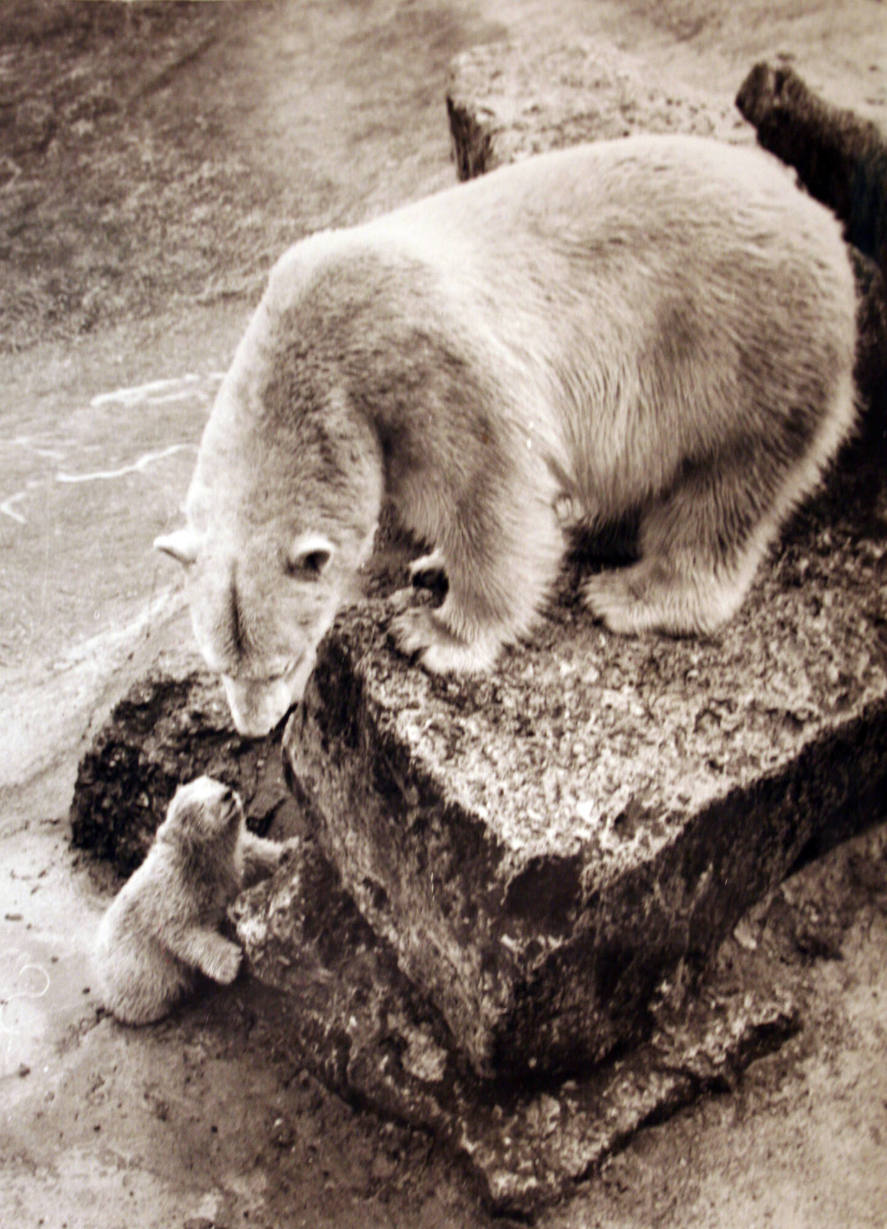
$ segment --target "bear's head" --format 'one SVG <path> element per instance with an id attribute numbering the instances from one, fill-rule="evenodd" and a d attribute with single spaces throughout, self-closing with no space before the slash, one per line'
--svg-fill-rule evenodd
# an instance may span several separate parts
<path id="1" fill-rule="evenodd" d="M 197 644 L 208 667 L 221 675 L 234 723 L 240 734 L 258 738 L 270 732 L 302 694 L 313 667 L 316 648 L 352 588 L 354 576 L 371 549 L 381 497 L 381 481 L 355 482 L 356 474 L 350 474 L 349 491 L 341 490 L 342 514 L 327 502 L 331 487 L 328 480 L 316 499 L 304 499 L 307 490 L 323 480 L 317 473 L 295 478 L 292 486 L 274 474 L 270 456 L 256 460 L 255 481 L 258 489 L 234 499 L 221 471 L 212 483 L 205 479 L 207 453 L 203 453 L 187 501 L 187 527 L 156 540 L 155 547 L 175 557 L 186 568 L 186 593 Z"/>
<path id="2" fill-rule="evenodd" d="M 177 559 L 186 568 L 186 592 L 198 646 L 209 668 L 221 675 L 236 729 L 245 736 L 262 737 L 270 731 L 301 696 L 313 666 L 317 645 L 353 587 L 354 576 L 371 550 L 382 501 L 384 479 L 381 449 L 375 430 L 351 400 L 338 374 L 334 340 L 312 325 L 312 314 L 303 303 L 282 302 L 278 275 L 252 320 L 220 389 L 202 439 L 185 506 L 187 526 L 155 540 L 155 547 Z"/>

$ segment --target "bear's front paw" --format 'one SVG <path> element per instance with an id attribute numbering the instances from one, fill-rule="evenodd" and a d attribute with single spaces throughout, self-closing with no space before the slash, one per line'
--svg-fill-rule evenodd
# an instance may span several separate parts
<path id="1" fill-rule="evenodd" d="M 400 651 L 410 656 L 418 654 L 421 665 L 430 672 L 436 674 L 481 672 L 489 668 L 495 660 L 499 647 L 499 640 L 492 636 L 466 641 L 457 638 L 447 627 L 434 609 L 421 608 L 408 610 L 392 618 L 391 629 L 395 643 Z"/>
<path id="2" fill-rule="evenodd" d="M 420 607 L 410 608 L 392 618 L 390 628 L 395 644 L 402 653 L 409 656 L 423 652 L 436 640 L 436 633 L 431 611 Z"/>

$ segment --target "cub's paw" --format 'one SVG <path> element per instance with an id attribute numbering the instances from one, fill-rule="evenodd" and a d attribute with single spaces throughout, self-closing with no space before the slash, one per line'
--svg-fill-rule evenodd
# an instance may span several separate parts
<path id="1" fill-rule="evenodd" d="M 236 978 L 240 968 L 242 957 L 242 951 L 236 944 L 230 943 L 214 954 L 211 967 L 207 971 L 209 976 L 215 981 L 224 985 L 231 984 Z"/>
<path id="2" fill-rule="evenodd" d="M 467 641 L 457 638 L 448 628 L 434 609 L 419 608 L 408 610 L 396 616 L 391 623 L 391 630 L 396 646 L 408 656 L 418 655 L 421 665 L 430 672 L 438 674 L 482 672 L 491 666 L 497 654 L 499 642 L 491 637 Z"/>
<path id="3" fill-rule="evenodd" d="M 241 837 L 241 848 L 243 859 L 244 880 L 252 880 L 258 877 L 267 877 L 275 872 L 283 859 L 284 845 L 278 841 L 259 837 L 246 830 Z"/>

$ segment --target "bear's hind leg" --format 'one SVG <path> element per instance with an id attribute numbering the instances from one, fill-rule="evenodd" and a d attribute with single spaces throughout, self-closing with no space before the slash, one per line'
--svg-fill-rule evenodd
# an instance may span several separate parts
<path id="1" fill-rule="evenodd" d="M 189 970 L 149 936 L 135 936 L 130 939 L 122 938 L 114 946 L 113 950 L 100 949 L 98 961 L 99 985 L 103 1004 L 120 1022 L 131 1025 L 151 1024 L 164 1017 L 192 984 L 194 975 Z"/>
<path id="2" fill-rule="evenodd" d="M 655 630 L 676 634 L 709 633 L 735 613 L 750 586 L 759 562 L 793 508 L 818 485 L 822 472 L 854 428 L 855 402 L 850 350 L 822 368 L 832 373 L 827 392 L 824 380 L 803 383 L 796 389 L 787 388 L 777 400 L 783 411 L 762 429 L 734 438 L 730 449 L 703 461 L 687 462 L 670 490 L 641 511 L 639 562 L 625 569 L 605 571 L 589 579 L 583 591 L 587 606 L 614 631 L 631 635 Z"/>
<path id="3" fill-rule="evenodd" d="M 725 465 L 723 461 L 688 468 L 670 492 L 642 511 L 640 530 L 640 560 L 625 568 L 602 571 L 585 582 L 583 597 L 590 610 L 613 631 L 622 634 L 640 634 L 655 631 L 679 635 L 711 633 L 735 613 L 748 590 L 757 567 L 778 526 L 777 499 L 763 491 L 745 467 L 735 461 Z"/>
<path id="4" fill-rule="evenodd" d="M 586 605 L 611 631 L 625 635 L 639 635 L 653 631 L 676 635 L 708 634 L 713 632 L 735 612 L 743 599 L 761 552 L 745 560 L 749 566 L 728 572 L 723 570 L 682 569 L 657 559 L 644 559 L 628 567 L 603 571 L 590 578 L 584 586 L 583 595 Z"/>

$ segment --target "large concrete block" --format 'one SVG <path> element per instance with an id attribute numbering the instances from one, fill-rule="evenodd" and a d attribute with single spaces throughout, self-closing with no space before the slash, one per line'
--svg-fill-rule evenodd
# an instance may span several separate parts
<path id="1" fill-rule="evenodd" d="M 749 144 L 755 135 L 735 109 L 724 101 L 653 72 L 648 64 L 613 47 L 584 38 L 559 45 L 527 45 L 516 42 L 489 44 L 470 49 L 454 58 L 447 90 L 447 108 L 458 178 L 465 180 L 522 157 L 591 140 L 610 139 L 638 132 L 686 132 Z"/>
<path id="2" fill-rule="evenodd" d="M 264 1033 L 341 1094 L 372 1104 L 402 1121 L 432 1130 L 466 1160 L 484 1198 L 496 1211 L 530 1217 L 546 1202 L 563 1194 L 594 1170 L 645 1122 L 662 1119 L 706 1090 L 728 1088 L 750 1061 L 779 1047 L 798 1027 L 800 1015 L 794 990 L 773 977 L 773 968 L 759 957 L 757 940 L 728 940 L 701 992 L 692 997 L 687 978 L 663 988 L 650 1037 L 632 1052 L 558 1088 L 535 1081 L 513 1082 L 479 1080 L 433 1005 L 398 968 L 393 949 L 366 922 L 342 887 L 340 878 L 309 837 L 291 842 L 281 872 L 239 899 L 232 912 L 251 973 L 263 984 L 250 986 L 251 1004 L 260 1012 Z"/>
<path id="3" fill-rule="evenodd" d="M 851 474 L 797 524 L 794 537 L 765 565 L 743 610 L 719 636 L 703 640 L 623 639 L 601 630 L 565 592 L 530 644 L 508 651 L 489 678 L 441 680 L 409 665 L 389 646 L 384 603 L 370 603 L 342 617 L 323 646 L 304 702 L 287 727 L 284 752 L 318 815 L 318 840 L 365 917 L 396 953 L 401 969 L 430 996 L 479 1074 L 574 1070 L 643 1034 L 654 988 L 681 961 L 702 961 L 747 907 L 781 880 L 805 852 L 871 820 L 887 771 L 887 648 L 884 637 L 887 584 L 887 502 L 878 474 L 864 482 L 858 457 Z"/>
<path id="4" fill-rule="evenodd" d="M 235 733 L 218 682 L 188 659 L 166 655 L 160 667 L 135 683 L 112 711 L 81 762 L 71 809 L 76 842 L 126 874 L 141 859 L 176 785 L 203 770 L 231 781 L 243 794 L 251 828 L 290 839 L 280 873 L 239 898 L 231 910 L 250 976 L 238 989 L 260 1017 L 264 1035 L 299 1068 L 305 1066 L 348 1098 L 356 1097 L 405 1122 L 433 1130 L 465 1158 L 487 1202 L 500 1211 L 529 1215 L 597 1166 L 646 1120 L 669 1114 L 710 1087 L 723 1088 L 753 1058 L 780 1045 L 799 1025 L 794 992 L 750 965 L 750 950 L 730 940 L 698 1003 L 688 1006 L 689 981 L 678 977 L 657 1001 L 653 1034 L 637 1051 L 563 1088 L 479 1080 L 440 1015 L 424 993 L 400 971 L 393 948 L 367 924 L 311 834 L 317 821 L 295 802 L 285 783 L 277 736 L 250 742 Z"/>

